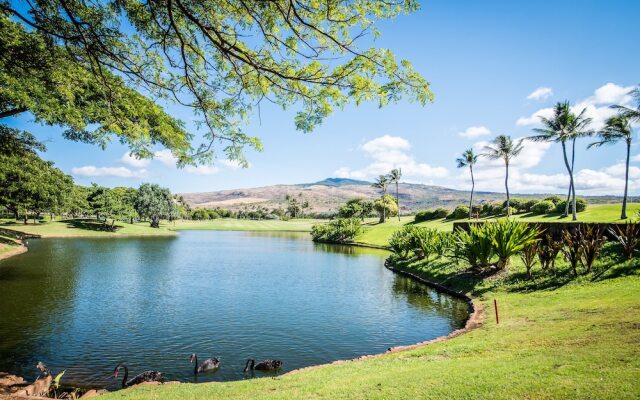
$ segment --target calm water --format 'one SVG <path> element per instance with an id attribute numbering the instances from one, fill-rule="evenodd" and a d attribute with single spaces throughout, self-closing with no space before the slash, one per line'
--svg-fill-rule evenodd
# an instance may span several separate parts
<path id="1" fill-rule="evenodd" d="M 68 239 L 30 240 L 28 253 L 0 262 L 0 371 L 9 371 L 28 377 L 36 376 L 35 363 L 41 359 L 55 371 L 66 369 L 64 380 L 68 384 L 115 387 L 111 374 L 117 362 L 125 361 L 134 375 L 148 368 L 165 372 L 168 379 L 194 380 L 188 355 L 197 352 L 201 361 L 210 356 L 222 356 L 222 365 L 218 372 L 198 376 L 198 381 L 242 379 L 245 359 L 277 358 L 284 361 L 284 372 L 291 369 L 384 351 L 391 346 L 409 344 L 443 335 L 464 325 L 468 312 L 466 304 L 390 272 L 382 266 L 386 252 L 350 247 L 314 244 L 306 234 L 286 234 L 198 231 L 186 231 L 173 238 L 127 239 Z"/>

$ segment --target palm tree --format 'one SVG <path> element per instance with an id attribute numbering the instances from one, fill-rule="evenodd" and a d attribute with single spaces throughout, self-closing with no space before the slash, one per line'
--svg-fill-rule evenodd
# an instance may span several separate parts
<path id="1" fill-rule="evenodd" d="M 635 104 L 636 109 L 626 107 L 621 105 L 616 105 L 610 106 L 619 111 L 620 115 L 628 118 L 632 122 L 640 123 L 640 86 L 636 87 L 636 88 L 629 92 L 629 95 L 631 95 Z"/>
<path id="2" fill-rule="evenodd" d="M 605 144 L 613 144 L 619 141 L 624 140 L 626 143 L 626 158 L 625 181 L 624 195 L 622 204 L 621 219 L 627 219 L 626 209 L 627 205 L 628 182 L 630 154 L 633 130 L 631 126 L 631 122 L 629 118 L 623 114 L 611 117 L 607 120 L 605 126 L 598 134 L 600 141 L 589 144 L 588 148 L 601 146 Z"/>
<path id="3" fill-rule="evenodd" d="M 573 221 L 577 220 L 575 208 L 575 187 L 574 183 L 573 172 L 575 161 L 575 146 L 576 140 L 580 137 L 591 135 L 592 132 L 585 128 L 591 123 L 591 118 L 585 117 L 586 109 L 583 109 L 579 116 L 571 112 L 570 105 L 568 101 L 556 103 L 554 110 L 554 114 L 552 118 L 540 117 L 541 122 L 544 127 L 533 129 L 539 134 L 528 138 L 531 140 L 537 141 L 560 142 L 562 146 L 564 160 L 570 179 L 569 191 L 563 216 L 566 217 L 568 213 L 571 196 L 573 195 Z M 570 164 L 567 154 L 566 142 L 572 140 L 572 155 Z"/>
<path id="4" fill-rule="evenodd" d="M 513 158 L 518 156 L 524 147 L 522 146 L 523 138 L 516 142 L 513 141 L 510 136 L 503 135 L 499 135 L 491 142 L 492 144 L 484 148 L 486 152 L 483 155 L 491 159 L 501 159 L 504 161 L 506 170 L 505 179 L 505 185 L 507 200 L 506 206 L 507 208 L 507 215 L 511 216 L 510 203 L 510 197 L 508 185 L 509 167 L 510 162 Z"/>
<path id="5" fill-rule="evenodd" d="M 389 181 L 387 176 L 385 175 L 381 175 L 374 181 L 375 182 L 371 185 L 376 188 L 381 189 L 382 193 L 383 205 L 385 204 L 384 201 Z M 386 207 L 383 206 L 383 210 L 382 221 L 380 221 L 384 223 L 386 219 Z"/>
<path id="6" fill-rule="evenodd" d="M 478 155 L 475 154 L 472 148 L 471 148 L 463 152 L 462 156 L 456 160 L 458 168 L 469 167 L 472 182 L 472 186 L 471 190 L 469 208 L 469 219 L 473 218 L 472 217 L 472 210 L 474 190 L 475 185 L 473 171 L 473 165 L 475 165 L 478 159 Z"/>
<path id="7" fill-rule="evenodd" d="M 400 222 L 400 214 L 399 193 L 399 182 L 402 176 L 402 172 L 400 168 L 394 168 L 396 169 L 392 169 L 388 175 L 388 179 L 390 183 L 395 183 L 396 189 L 396 202 L 398 206 L 398 219 Z"/>

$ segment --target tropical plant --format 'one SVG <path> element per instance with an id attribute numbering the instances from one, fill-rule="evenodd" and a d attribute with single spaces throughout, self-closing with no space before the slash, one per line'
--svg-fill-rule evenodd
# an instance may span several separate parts
<path id="1" fill-rule="evenodd" d="M 590 135 L 592 132 L 586 129 L 591 122 L 591 118 L 585 117 L 586 109 L 583 109 L 579 115 L 575 115 L 571 110 L 569 101 L 556 103 L 553 111 L 554 115 L 550 118 L 541 116 L 540 119 L 544 127 L 533 129 L 539 134 L 528 138 L 535 141 L 559 142 L 562 146 L 564 161 L 570 178 L 569 193 L 567 199 L 567 204 L 563 216 L 568 216 L 569 208 L 568 202 L 571 196 L 575 199 L 575 189 L 573 171 L 575 160 L 575 145 L 577 138 L 584 136 Z M 566 146 L 568 140 L 572 140 L 572 161 L 569 163 Z M 578 220 L 574 210 L 573 216 L 573 220 Z"/>
<path id="2" fill-rule="evenodd" d="M 403 259 L 406 259 L 414 247 L 414 241 L 412 233 L 414 226 L 406 226 L 401 229 L 393 232 L 389 240 L 389 246 L 393 252 Z"/>
<path id="3" fill-rule="evenodd" d="M 616 105 L 610 106 L 614 109 L 618 110 L 620 116 L 624 117 L 630 120 L 631 122 L 640 123 L 640 86 L 638 86 L 629 92 L 629 94 L 635 104 L 635 108 L 631 108 L 620 105 Z"/>
<path id="4" fill-rule="evenodd" d="M 348 219 L 338 219 L 325 224 L 317 224 L 312 227 L 311 235 L 314 241 L 319 242 L 342 243 L 350 242 L 356 239 L 362 232 L 362 228 L 360 222 L 357 218 L 350 218 Z"/>
<path id="5" fill-rule="evenodd" d="M 413 227 L 415 228 L 408 231 L 411 239 L 411 244 L 414 252 L 419 258 L 428 260 L 435 252 L 435 243 L 439 240 L 438 232 L 434 229 L 423 227 Z"/>
<path id="6" fill-rule="evenodd" d="M 453 244 L 453 257 L 458 260 L 464 261 L 473 268 L 481 271 L 485 269 L 490 265 L 495 255 L 494 248 L 491 238 L 484 225 L 478 226 L 474 225 L 470 227 L 468 232 L 460 229 L 454 233 Z"/>
<path id="7" fill-rule="evenodd" d="M 470 148 L 463 152 L 462 156 L 456 160 L 458 168 L 469 167 L 472 185 L 471 188 L 469 206 L 469 219 L 472 219 L 473 200 L 475 185 L 473 170 L 473 167 L 477 162 L 479 156 L 474 153 L 473 148 Z"/>
<path id="8" fill-rule="evenodd" d="M 485 229 L 492 242 L 493 249 L 498 258 L 498 269 L 503 269 L 509 265 L 511 256 L 518 254 L 526 247 L 538 241 L 541 232 L 537 227 L 528 225 L 528 224 L 505 218 L 497 220 L 495 223 L 489 223 L 485 224 Z"/>
<path id="9" fill-rule="evenodd" d="M 513 141 L 510 136 L 503 135 L 499 135 L 490 143 L 492 144 L 484 147 L 485 151 L 484 156 L 494 160 L 501 159 L 505 162 L 505 186 L 507 199 L 506 208 L 508 217 L 510 215 L 511 209 L 509 203 L 510 197 L 508 185 L 509 167 L 511 160 L 519 155 L 523 148 L 522 139 L 521 139 L 516 142 Z"/>
<path id="10" fill-rule="evenodd" d="M 399 182 L 402 176 L 402 172 L 400 168 L 394 168 L 396 169 L 392 169 L 388 175 L 388 178 L 390 183 L 394 183 L 396 188 L 396 203 L 398 206 L 398 210 L 401 210 L 400 209 L 399 198 Z M 398 219 L 400 222 L 400 212 L 398 211 Z"/>
<path id="11" fill-rule="evenodd" d="M 538 253 L 538 242 L 534 242 L 524 247 L 521 253 L 521 259 L 526 269 L 528 279 L 532 279 L 532 274 L 531 272 L 533 267 L 536 263 L 536 256 Z"/>
<path id="12" fill-rule="evenodd" d="M 576 277 L 578 276 L 577 266 L 580 261 L 581 255 L 581 238 L 579 226 L 575 228 L 562 231 L 562 239 L 563 245 L 561 250 L 565 258 L 569 263 L 573 272 Z"/>
<path id="13" fill-rule="evenodd" d="M 633 130 L 630 118 L 624 115 L 619 115 L 608 118 L 604 128 L 598 133 L 599 141 L 590 144 L 587 148 L 595 147 L 599 147 L 606 144 L 614 144 L 620 141 L 624 141 L 626 145 L 625 183 L 624 191 L 621 214 L 621 219 L 627 219 L 627 206 L 628 186 L 629 172 L 630 154 L 633 135 Z"/>
<path id="14" fill-rule="evenodd" d="M 622 251 L 627 260 L 634 258 L 634 253 L 640 243 L 640 224 L 629 222 L 623 225 L 616 225 L 615 230 L 612 226 L 609 229 L 610 234 L 619 242 L 622 247 Z"/>
<path id="15" fill-rule="evenodd" d="M 546 233 L 541 239 L 538 243 L 537 248 L 537 253 L 542 269 L 546 271 L 550 269 L 553 270 L 555 269 L 555 262 L 561 249 L 563 245 L 561 240 L 557 240 L 552 236 Z"/>
<path id="16" fill-rule="evenodd" d="M 389 181 L 387 175 L 381 175 L 375 179 L 374 183 L 371 185 L 375 188 L 380 189 L 381 193 L 381 198 L 384 200 L 387 190 Z M 386 207 L 381 206 L 381 218 L 379 222 L 384 223 L 386 219 Z"/>
<path id="17" fill-rule="evenodd" d="M 579 228 L 581 232 L 580 239 L 580 250 L 581 248 L 580 260 L 582 265 L 585 269 L 586 273 L 590 273 L 592 269 L 592 266 L 599 254 L 603 246 L 606 242 L 606 238 L 603 234 L 602 229 L 594 225 L 584 225 Z"/>

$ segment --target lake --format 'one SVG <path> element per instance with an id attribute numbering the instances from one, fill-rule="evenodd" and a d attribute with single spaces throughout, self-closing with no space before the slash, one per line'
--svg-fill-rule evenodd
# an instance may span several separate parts
<path id="1" fill-rule="evenodd" d="M 63 381 L 70 385 L 117 388 L 119 384 L 110 377 L 117 362 L 125 362 L 133 375 L 148 369 L 159 369 L 170 380 L 205 382 L 242 379 L 247 377 L 242 371 L 247 358 L 283 360 L 282 371 L 385 351 L 388 347 L 411 344 L 444 335 L 465 325 L 469 310 L 466 303 L 384 269 L 385 251 L 345 246 L 312 243 L 308 234 L 204 231 L 184 231 L 175 237 L 116 239 L 61 239 L 29 240 L 29 252 L 0 262 L 0 369 L 32 379 L 37 376 L 36 361 L 44 361 L 55 372 L 66 370 Z M 215 373 L 201 374 L 195 380 L 188 358 L 195 351 L 201 361 L 212 356 L 221 356 L 221 368 Z"/>

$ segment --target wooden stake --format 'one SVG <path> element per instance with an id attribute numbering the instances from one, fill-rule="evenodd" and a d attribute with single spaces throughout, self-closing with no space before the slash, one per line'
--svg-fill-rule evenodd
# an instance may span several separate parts
<path id="1" fill-rule="evenodd" d="M 494 302 L 495 316 L 496 320 L 496 324 L 499 324 L 499 313 L 498 309 L 497 300 L 495 299 L 492 301 Z"/>

